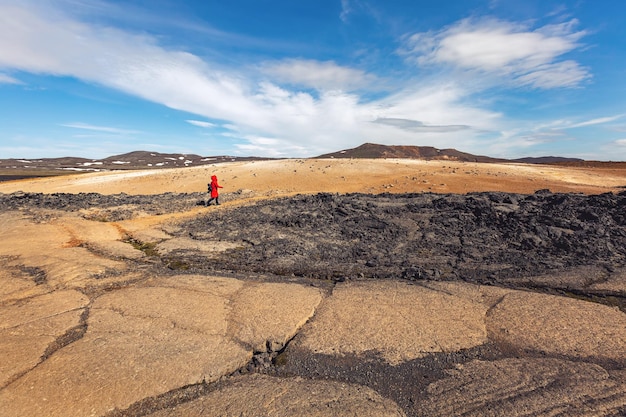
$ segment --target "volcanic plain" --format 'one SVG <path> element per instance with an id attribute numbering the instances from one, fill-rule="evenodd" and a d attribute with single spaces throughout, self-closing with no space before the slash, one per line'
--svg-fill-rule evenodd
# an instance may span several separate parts
<path id="1" fill-rule="evenodd" d="M 569 166 L 392 159 L 291 159 L 225 162 L 196 167 L 79 174 L 0 182 L 0 416 L 626 416 L 626 169 L 620 166 Z M 212 174 L 220 179 L 220 205 L 205 206 L 207 182 Z"/>

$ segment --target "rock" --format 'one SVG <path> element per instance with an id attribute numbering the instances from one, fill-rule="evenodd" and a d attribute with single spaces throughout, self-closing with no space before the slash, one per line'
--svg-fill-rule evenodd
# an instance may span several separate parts
<path id="1" fill-rule="evenodd" d="M 21 265 L 11 267 L 6 265 L 0 269 L 0 302 L 5 302 L 33 297 L 34 296 L 44 294 L 49 292 L 50 288 L 45 285 L 46 279 L 45 272 L 40 269 L 31 267 L 29 268 Z"/>
<path id="2" fill-rule="evenodd" d="M 218 389 L 196 400 L 150 414 L 149 417 L 177 417 L 212 416 L 235 417 L 244 416 L 267 417 L 298 417 L 303 416 L 316 417 L 354 416 L 365 417 L 396 417 L 405 416 L 404 412 L 392 401 L 384 398 L 369 388 L 351 384 L 329 381 L 315 381 L 298 378 L 274 378 L 258 374 L 234 378 L 226 382 Z"/>
<path id="3" fill-rule="evenodd" d="M 573 268 L 559 268 L 540 275 L 527 277 L 512 277 L 501 280 L 504 283 L 517 284 L 518 286 L 525 285 L 532 287 L 557 288 L 560 289 L 577 289 L 581 291 L 590 287 L 590 283 L 606 281 L 607 273 L 606 268 L 599 265 L 590 265 Z"/>
<path id="4" fill-rule="evenodd" d="M 419 280 L 458 280 L 486 284 L 500 283 L 524 289 L 536 276 L 538 285 L 561 285 L 584 292 L 590 281 L 582 276 L 563 276 L 553 279 L 546 278 L 556 271 L 613 268 L 626 265 L 626 217 L 622 213 L 626 197 L 613 195 L 590 196 L 544 192 L 530 195 L 498 193 L 473 193 L 465 195 L 420 193 L 396 195 L 336 194 L 303 195 L 264 201 L 219 214 L 209 213 L 182 223 L 178 235 L 192 233 L 201 240 L 220 240 L 234 242 L 255 242 L 236 251 L 228 251 L 206 262 L 190 257 L 190 265 L 197 270 L 232 270 L 333 279 L 337 276 Z M 215 227 L 207 229 L 208 222 Z"/>
<path id="5" fill-rule="evenodd" d="M 400 281 L 390 282 L 367 281 L 338 284 L 329 298 L 325 301 L 312 321 L 302 331 L 302 339 L 298 344 L 312 352 L 330 355 L 360 354 L 371 352 L 379 354 L 392 365 L 422 357 L 431 352 L 451 352 L 480 345 L 487 341 L 485 318 L 487 306 L 445 293 Z"/>
<path id="6" fill-rule="evenodd" d="M 591 416 L 618 416 L 626 403 L 626 374 L 618 372 L 611 374 L 599 366 L 587 363 L 567 361 L 555 359 L 521 359 L 511 358 L 493 362 L 473 361 L 449 372 L 449 376 L 429 385 L 427 391 L 427 400 L 415 407 L 415 415 L 438 416 L 508 416 L 512 417 L 525 416 L 563 415 L 584 417 Z"/>
<path id="7" fill-rule="evenodd" d="M 73 219 L 65 219 L 61 221 L 38 223 L 36 219 L 32 219 L 25 215 L 10 212 L 0 214 L 0 223 L 3 227 L 2 239 L 0 239 L 0 252 L 5 258 L 4 267 L 18 267 L 37 268 L 45 274 L 47 283 L 51 288 L 68 287 L 74 288 L 85 285 L 85 281 L 111 270 L 121 273 L 127 269 L 127 265 L 123 262 L 110 259 L 100 254 L 94 253 L 82 246 L 91 239 L 98 243 L 98 235 L 90 231 L 86 237 L 75 234 L 71 226 L 65 226 L 65 220 L 72 224 Z M 103 245 L 105 240 L 120 234 L 109 234 L 114 227 L 110 226 L 106 230 L 106 234 L 97 245 Z M 134 250 L 130 245 L 126 245 L 129 251 Z"/>
<path id="8" fill-rule="evenodd" d="M 210 256 L 219 252 L 223 252 L 231 249 L 235 249 L 241 247 L 241 243 L 229 242 L 198 240 L 184 237 L 167 239 L 156 245 L 156 250 L 162 255 L 169 255 L 178 251 L 196 251 L 206 256 Z"/>
<path id="9" fill-rule="evenodd" d="M 569 298 L 518 291 L 507 294 L 487 315 L 487 324 L 490 338 L 516 350 L 541 352 L 552 355 L 563 355 L 574 358 L 589 360 L 610 361 L 622 366 L 626 366 L 626 314 L 615 308 Z"/>
<path id="10" fill-rule="evenodd" d="M 236 340 L 251 344 L 254 351 L 259 352 L 267 351 L 271 353 L 280 351 L 290 339 L 294 337 L 296 333 L 314 314 L 318 305 L 322 299 L 320 292 L 315 289 L 298 285 L 279 283 L 272 283 L 258 284 L 250 283 L 239 292 L 231 304 L 230 324 L 229 331 Z"/>
<path id="11" fill-rule="evenodd" d="M 604 280 L 597 282 L 593 283 L 589 288 L 590 290 L 599 291 L 604 291 L 611 292 L 622 297 L 626 297 L 626 268 L 620 268 L 607 276 Z"/>
<path id="12" fill-rule="evenodd" d="M 239 413 L 254 414 L 264 398 L 297 415 L 309 411 L 367 415 L 367 407 L 382 415 L 476 415 L 529 413 L 543 415 L 555 411 L 567 415 L 619 415 L 626 407 L 624 395 L 624 267 L 626 263 L 626 194 L 593 196 L 544 192 L 532 195 L 498 193 L 374 195 L 356 194 L 299 195 L 249 204 L 233 201 L 216 211 L 194 206 L 202 194 L 163 194 L 158 196 L 41 194 L 0 195 L 0 416 L 43 415 L 141 415 L 163 408 L 165 412 L 191 414 L 208 405 L 218 413 L 230 406 Z M 172 275 L 173 260 L 188 269 L 186 275 Z M 249 375 L 255 371 L 273 376 Z"/>
<path id="13" fill-rule="evenodd" d="M 123 409 L 144 398 L 159 395 L 182 386 L 214 381 L 243 367 L 252 357 L 251 346 L 256 345 L 259 339 L 287 340 L 313 313 L 320 298 L 319 291 L 310 287 L 304 288 L 297 284 L 274 286 L 268 290 L 263 283 L 247 289 L 247 284 L 237 280 L 184 275 L 177 284 L 177 277 L 152 281 L 143 287 L 131 287 L 104 294 L 93 303 L 88 320 L 88 329 L 83 338 L 60 350 L 37 367 L 9 385 L 0 392 L 0 416 L 40 415 L 55 416 L 80 415 L 102 415 L 115 409 Z M 248 300 L 262 300 L 274 289 L 279 289 L 279 296 L 299 301 L 280 306 L 280 299 L 272 301 L 273 318 L 259 323 L 247 322 L 266 313 L 269 308 L 265 305 L 246 304 L 247 311 L 238 316 L 237 299 L 240 293 Z M 256 327 L 250 339 L 239 329 Z M 293 288 L 294 294 L 290 294 L 289 288 Z"/>
<path id="14" fill-rule="evenodd" d="M 68 216 L 63 219 L 63 228 L 71 237 L 69 241 L 64 244 L 65 248 L 79 247 L 87 249 L 90 254 L 103 258 L 118 259 L 127 259 L 136 260 L 145 256 L 141 250 L 128 243 L 128 236 L 124 231 L 117 223 L 88 220 Z"/>
<path id="15" fill-rule="evenodd" d="M 461 282 L 444 282 L 431 281 L 419 284 L 433 290 L 455 296 L 464 299 L 473 303 L 479 303 L 490 309 L 499 303 L 505 295 L 515 291 L 515 290 L 492 286 L 478 285 Z"/>
<path id="16" fill-rule="evenodd" d="M 0 362 L 0 387 L 4 386 L 13 379 L 32 369 L 41 362 L 41 358 L 56 339 L 80 324 L 80 317 L 88 303 L 88 298 L 76 291 L 58 291 L 4 305 L 0 312 L 0 350 L 2 358 Z"/>

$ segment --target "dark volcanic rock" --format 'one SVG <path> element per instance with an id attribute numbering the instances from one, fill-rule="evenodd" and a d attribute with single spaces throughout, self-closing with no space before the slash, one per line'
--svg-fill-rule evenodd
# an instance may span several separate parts
<path id="1" fill-rule="evenodd" d="M 32 208 L 71 211 L 76 211 L 93 208 L 105 209 L 115 213 L 114 218 L 106 218 L 110 221 L 124 220 L 134 216 L 133 210 L 151 214 L 168 213 L 187 210 L 202 201 L 207 193 L 178 194 L 170 193 L 158 195 L 130 195 L 126 194 L 104 195 L 96 193 L 54 193 L 50 194 L 17 192 L 10 194 L 0 193 L 0 210 L 11 210 Z M 122 211 L 121 207 L 128 208 Z"/>
<path id="2" fill-rule="evenodd" d="M 318 194 L 266 201 L 234 210 L 213 212 L 183 225 L 182 230 L 204 239 L 242 242 L 245 247 L 213 260 L 197 260 L 195 267 L 271 273 L 281 275 L 299 275 L 327 279 L 359 278 L 357 277 L 457 280 L 486 283 L 538 275 L 554 270 L 593 265 L 608 269 L 623 266 L 626 260 L 626 196 L 609 194 L 591 196 L 572 194 L 555 194 L 544 191 L 531 195 L 496 193 L 480 193 L 464 195 L 415 194 L 406 195 Z"/>
<path id="3" fill-rule="evenodd" d="M 593 195 L 557 194 L 544 190 L 531 195 L 491 192 L 465 194 L 328 194 L 306 195 L 261 201 L 251 205 L 207 210 L 205 214 L 182 224 L 170 233 L 199 240 L 234 242 L 238 248 L 210 256 L 190 249 L 162 256 L 163 265 L 184 265 L 184 271 L 256 273 L 335 280 L 366 278 L 420 280 L 456 280 L 513 287 L 565 291 L 584 297 L 618 297 L 617 305 L 624 309 L 624 293 L 588 292 L 587 287 L 605 280 L 626 265 L 626 193 Z M 128 195 L 15 193 L 0 195 L 0 210 L 39 208 L 63 210 L 99 209 L 95 220 L 116 221 L 130 218 L 139 213 L 157 214 L 188 210 L 204 201 L 205 193 L 148 195 Z M 225 202 L 239 197 L 225 194 Z"/>

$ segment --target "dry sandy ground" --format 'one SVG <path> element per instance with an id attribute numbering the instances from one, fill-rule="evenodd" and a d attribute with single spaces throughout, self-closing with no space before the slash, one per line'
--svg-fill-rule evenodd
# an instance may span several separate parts
<path id="1" fill-rule="evenodd" d="M 616 416 L 626 411 L 626 314 L 613 307 L 559 296 L 461 283 L 347 282 L 334 285 L 297 281 L 278 282 L 195 275 L 154 275 L 144 252 L 128 243 L 130 238 L 176 250 L 199 242 L 174 238 L 169 232 L 178 219 L 215 208 L 194 207 L 189 213 L 143 217 L 117 222 L 95 221 L 82 213 L 27 209 L 0 214 L 0 416 L 48 415 L 53 416 L 171 415 L 190 416 L 322 416 L 355 415 L 363 416 L 542 415 Z M 224 208 L 245 203 L 245 197 L 229 203 L 227 194 L 251 195 L 251 199 L 303 193 L 332 192 L 397 193 L 414 192 L 461 193 L 479 191 L 530 193 L 540 189 L 591 194 L 622 191 L 626 183 L 626 170 L 505 164 L 485 164 L 405 160 L 287 160 L 237 163 L 182 169 L 87 174 L 0 183 L 0 192 L 139 194 L 205 191 L 209 175 L 217 175 L 223 188 Z M 396 391 L 412 384 L 414 397 L 397 392 L 393 400 L 384 385 L 347 383 L 358 378 L 333 380 L 239 373 L 257 359 L 279 352 L 291 342 L 295 357 L 314 358 L 355 374 L 363 356 L 376 362 L 363 375 L 382 369 L 380 377 L 400 375 Z M 510 348 L 510 355 L 483 354 L 496 345 Z M 609 283 L 624 292 L 626 273 Z M 458 356 L 456 367 L 443 361 Z M 225 249 L 216 244 L 205 252 Z"/>
<path id="2" fill-rule="evenodd" d="M 325 160 L 291 159 L 293 160 L 241 162 L 199 167 L 174 169 L 84 174 L 0 183 L 0 192 L 9 193 L 17 191 L 50 193 L 55 192 L 77 193 L 82 192 L 142 194 L 158 194 L 166 192 L 193 192 L 204 191 L 211 175 L 217 175 L 225 193 L 240 190 L 251 190 L 273 196 L 299 193 L 336 192 L 342 193 L 351 192 L 379 193 L 384 192 L 402 193 L 413 192 L 462 193 L 480 191 L 502 191 L 520 193 L 531 193 L 540 189 L 549 189 L 554 192 L 579 192 L 591 194 L 622 190 L 626 183 L 626 169 L 557 167 L 545 165 L 464 163 L 445 161 L 401 160 L 389 159 L 329 159 Z"/>

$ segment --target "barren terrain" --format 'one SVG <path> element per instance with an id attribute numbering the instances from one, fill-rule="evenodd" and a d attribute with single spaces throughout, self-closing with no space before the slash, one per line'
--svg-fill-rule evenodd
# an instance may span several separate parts
<path id="1" fill-rule="evenodd" d="M 606 168 L 411 160 L 303 159 L 237 162 L 186 168 L 82 174 L 0 182 L 0 411 L 0 415 L 117 416 L 302 416 L 465 416 L 472 415 L 619 416 L 626 412 L 626 169 L 616 166 Z M 206 183 L 213 173 L 221 180 L 221 206 L 204 207 Z"/>

